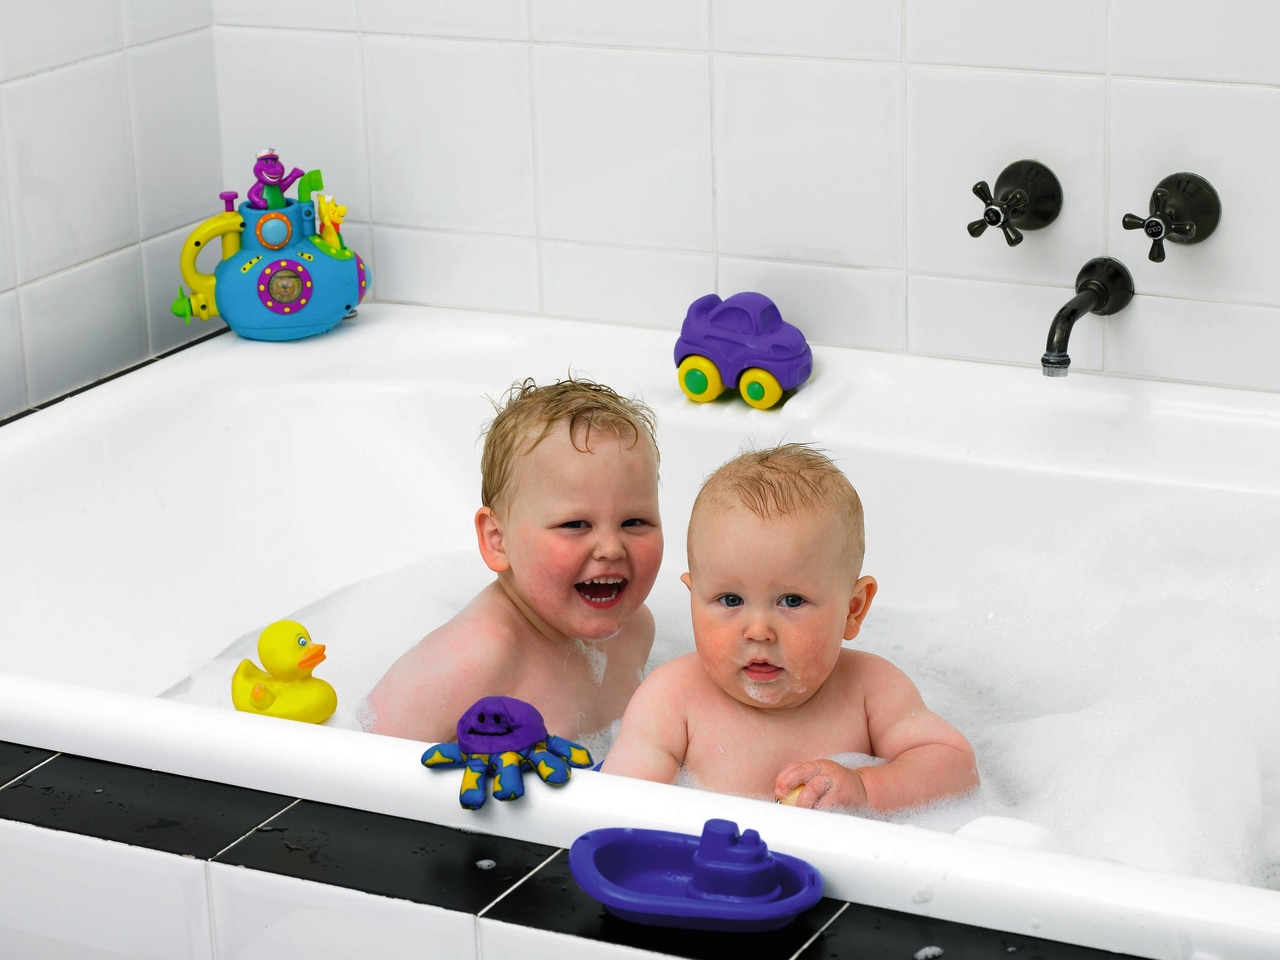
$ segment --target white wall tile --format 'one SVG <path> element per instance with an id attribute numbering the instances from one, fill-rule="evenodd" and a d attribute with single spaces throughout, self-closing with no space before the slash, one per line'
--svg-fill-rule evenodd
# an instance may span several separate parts
<path id="1" fill-rule="evenodd" d="M 1280 272 L 1275 269 L 1280 243 L 1273 224 L 1273 211 L 1280 207 L 1280 180 L 1275 175 L 1275 158 L 1280 155 L 1280 124 L 1264 120 L 1280 116 L 1280 89 L 1193 83 L 1119 80 L 1112 82 L 1108 235 L 1109 250 L 1132 270 L 1138 293 L 1280 305 Z M 1152 264 L 1147 258 L 1151 245 L 1140 230 L 1124 231 L 1121 220 L 1126 212 L 1147 216 L 1151 192 L 1165 176 L 1180 172 L 1194 172 L 1209 181 L 1220 195 L 1223 211 L 1218 229 L 1203 242 L 1188 246 L 1165 242 L 1166 262 Z"/>
<path id="2" fill-rule="evenodd" d="M 12 242 L 12 220 L 9 210 L 9 191 L 7 187 L 6 154 L 4 147 L 5 139 L 3 117 L 0 117 L 0 292 L 13 288 L 16 283 L 16 275 L 14 249 Z M 0 110 L 3 106 L 3 98 L 0 94 Z"/>
<path id="3" fill-rule="evenodd" d="M 907 202 L 908 264 L 912 270 L 1055 284 L 1072 283 L 1076 272 L 1087 260 L 1105 253 L 1105 82 L 1100 78 L 1018 74 L 1005 72 L 912 67 L 907 72 Z M 1063 209 L 1056 220 L 1043 229 L 1025 232 L 1021 245 L 1008 247 L 1000 230 L 990 229 L 976 239 L 967 234 L 967 224 L 982 217 L 983 203 L 971 192 L 975 182 L 985 181 L 993 188 L 1004 167 L 1026 157 L 1049 166 L 1063 188 Z"/>
<path id="4" fill-rule="evenodd" d="M 286 169 L 322 170 L 326 192 L 347 206 L 352 219 L 366 219 L 370 210 L 360 45 L 356 35 L 217 27 L 214 32 L 219 110 L 222 118 L 221 152 L 223 188 L 238 191 L 241 203 L 254 182 L 253 169 L 258 152 L 275 147 Z M 287 85 L 287 96 L 267 93 L 262 74 L 268 63 L 274 76 L 305 78 L 305 82 Z M 209 216 L 221 210 L 216 192 L 207 199 Z M 291 121 L 283 123 L 270 106 L 288 109 Z"/>
<path id="5" fill-rule="evenodd" d="M 0 88 L 0 99 L 6 167 L 14 207 L 11 211 L 19 282 L 25 282 L 138 241 L 138 209 L 124 55 L 118 54 L 9 83 Z"/>
<path id="6" fill-rule="evenodd" d="M 218 150 L 218 118 L 212 32 L 201 31 L 132 49 L 128 54 L 141 235 L 146 239 L 222 210 L 220 199 L 222 159 Z"/>
<path id="7" fill-rule="evenodd" d="M 529 37 L 528 0 L 494 0 L 481 4 L 466 0 L 418 0 L 409 4 L 402 0 L 359 0 L 361 29 L 366 33 L 378 33 L 522 40 Z"/>
<path id="8" fill-rule="evenodd" d="M 537 242 L 531 239 L 428 232 L 375 226 L 373 232 L 378 261 L 373 266 L 381 300 L 481 309 L 532 312 L 539 311 Z"/>
<path id="9" fill-rule="evenodd" d="M 719 247 L 722 253 L 869 266 L 899 267 L 902 261 L 902 227 L 901 72 L 897 66 L 773 59 L 718 55 L 715 64 L 716 168 Z"/>
<path id="10" fill-rule="evenodd" d="M 897 0 L 713 0 L 714 49 L 725 51 L 859 59 L 899 60 L 902 47 L 901 3 Z"/>
<path id="11" fill-rule="evenodd" d="M 719 289 L 723 297 L 746 290 L 763 293 L 773 299 L 787 321 L 800 328 L 810 343 L 888 350 L 903 350 L 906 345 L 906 276 L 898 272 L 815 266 L 768 261 L 722 258 L 719 262 Z"/>
<path id="12" fill-rule="evenodd" d="M 120 3 L 100 0 L 43 0 L 43 2 L 6 2 L 0 5 L 0 81 L 22 76 L 121 49 L 123 41 Z"/>
<path id="13" fill-rule="evenodd" d="M 213 960 L 204 863 L 192 859 L 11 821 L 0 821 L 0 890 L 0 956 L 40 958 L 44 960 L 76 960 L 125 956 L 142 960 Z"/>
<path id="14" fill-rule="evenodd" d="M 26 381 L 20 329 L 17 295 L 14 291 L 0 294 L 0 419 L 19 412 L 28 406 L 26 395 Z"/>
<path id="15" fill-rule="evenodd" d="M 114 373 L 147 357 L 146 312 L 139 247 L 134 247 L 18 288 L 27 363 L 30 403 L 40 403 Z"/>
<path id="16" fill-rule="evenodd" d="M 161 39 L 212 25 L 212 0 L 124 0 L 123 8 L 124 20 L 124 38 L 126 44 L 139 44 Z"/>
<path id="17" fill-rule="evenodd" d="M 1280 391 L 1280 367 L 1274 360 L 1280 353 L 1280 309 L 1136 295 L 1130 306 L 1112 318 L 1105 345 L 1104 368 L 1110 372 Z"/>
<path id="18" fill-rule="evenodd" d="M 603 4 L 595 0 L 533 0 L 533 39 L 544 41 L 707 50 L 709 43 L 709 19 L 707 0 L 650 0 L 642 4 Z"/>
<path id="19" fill-rule="evenodd" d="M 480 42 L 371 37 L 364 40 L 372 177 L 373 221 L 377 223 L 527 235 L 535 233 L 532 130 L 528 51 L 525 45 Z"/>
<path id="20" fill-rule="evenodd" d="M 544 290 L 543 310 L 551 315 L 602 320 L 678 330 L 691 301 L 715 290 L 715 258 L 709 254 L 686 254 L 569 243 L 544 242 L 541 249 Z"/>
<path id="21" fill-rule="evenodd" d="M 911 276 L 908 285 L 908 350 L 916 354 L 1014 363 L 1034 366 L 1034 376 L 1043 376 L 1039 368 L 1053 317 L 1075 295 L 1073 274 L 1070 288 Z M 1072 370 L 1099 370 L 1102 365 L 1102 348 L 1105 332 L 1127 322 L 1125 310 L 1106 318 L 1089 314 L 1079 319 L 1073 327 L 1068 348 Z"/>
<path id="22" fill-rule="evenodd" d="M 192 223 L 182 228 L 144 242 L 141 249 L 149 353 L 153 355 L 162 353 L 225 327 L 225 322 L 217 317 L 204 321 L 194 317 L 187 324 L 171 312 L 170 305 L 177 295 L 177 287 L 183 283 L 179 267 L 180 254 L 187 235 L 196 224 Z M 206 271 L 213 270 L 217 262 L 217 254 L 212 252 L 212 262 L 199 261 L 199 269 Z"/>
<path id="23" fill-rule="evenodd" d="M 551 238 L 699 250 L 712 247 L 712 206 L 709 72 L 706 55 L 542 46 L 534 50 L 538 155 L 537 159 L 542 235 Z"/>
<path id="24" fill-rule="evenodd" d="M 286 28 L 302 30 L 358 30 L 356 0 L 213 0 L 214 24 Z"/>
<path id="25" fill-rule="evenodd" d="M 1280 32 L 1280 7 L 1270 0 L 1231 0 L 1230 4 L 1211 6 L 1191 0 L 1127 0 L 1111 4 L 1111 73 L 1143 77 L 1160 77 L 1270 84 L 1280 83 L 1280 59 L 1276 51 L 1276 39 Z"/>
<path id="26" fill-rule="evenodd" d="M 969 0 L 960 8 L 950 0 L 912 0 L 906 4 L 906 57 L 911 62 L 1061 71 L 1104 72 L 1106 68 L 1106 0 L 1039 0 L 1032 4 L 1011 0 Z"/>
<path id="27" fill-rule="evenodd" d="M 375 267 L 376 263 L 376 255 L 373 244 L 372 227 L 367 223 L 348 220 L 341 225 L 341 233 L 345 244 L 365 261 L 366 269 L 366 286 L 365 302 L 378 298 L 378 271 Z"/>
<path id="28" fill-rule="evenodd" d="M 367 957 L 382 960 L 417 960 L 428 955 L 463 960 L 477 956 L 474 916 L 401 900 L 213 862 L 208 867 L 210 895 L 218 960 L 281 960 L 304 957 L 315 960 Z"/>

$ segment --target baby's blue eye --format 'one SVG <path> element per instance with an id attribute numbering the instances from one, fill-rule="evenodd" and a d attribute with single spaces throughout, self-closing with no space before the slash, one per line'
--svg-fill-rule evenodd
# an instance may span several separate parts
<path id="1" fill-rule="evenodd" d="M 732 594 L 727 594 L 719 597 L 719 602 L 724 606 L 732 608 L 741 606 L 744 602 L 740 596 Z"/>
<path id="2" fill-rule="evenodd" d="M 790 608 L 796 608 L 800 606 L 805 602 L 803 597 L 794 594 L 790 594 L 782 597 L 779 602 L 783 607 Z"/>
<path id="3" fill-rule="evenodd" d="M 576 520 L 574 521 L 568 521 L 560 525 L 564 528 L 573 529 L 581 529 L 586 526 L 586 522 L 581 520 Z"/>
<path id="4" fill-rule="evenodd" d="M 627 527 L 643 525 L 647 525 L 647 521 L 637 518 L 632 518 L 623 522 L 622 526 Z"/>

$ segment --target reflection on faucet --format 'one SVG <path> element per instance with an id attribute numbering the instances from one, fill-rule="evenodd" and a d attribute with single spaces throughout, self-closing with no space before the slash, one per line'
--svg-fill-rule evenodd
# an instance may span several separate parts
<path id="1" fill-rule="evenodd" d="M 1049 331 L 1045 353 L 1041 359 L 1044 376 L 1061 377 L 1067 376 L 1070 359 L 1067 350 L 1070 335 L 1075 322 L 1086 313 L 1105 315 L 1113 314 L 1128 305 L 1135 293 L 1131 275 L 1123 263 L 1111 258 L 1096 258 L 1086 263 L 1078 274 L 1076 282 L 1076 294 L 1055 316 Z"/>

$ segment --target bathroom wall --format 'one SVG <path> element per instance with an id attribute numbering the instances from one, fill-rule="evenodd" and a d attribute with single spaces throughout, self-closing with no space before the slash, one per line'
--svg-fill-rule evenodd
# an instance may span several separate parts
<path id="1" fill-rule="evenodd" d="M 1073 369 L 1279 390 L 1280 238 L 1269 223 L 1280 189 L 1271 167 L 1280 150 L 1280 64 L 1269 44 L 1280 28 L 1280 9 L 1265 0 L 1225 0 L 1209 17 L 1195 0 L 967 0 L 650 0 L 641 4 L 578 0 L 431 0 L 189 0 L 51 0 L 0 8 L 0 416 L 99 378 L 213 328 L 170 318 L 178 248 L 187 226 L 217 211 L 219 189 L 248 189 L 255 153 L 275 145 L 287 166 L 322 167 L 327 187 L 349 208 L 346 238 L 373 266 L 375 298 L 677 328 L 688 302 L 708 291 L 764 290 L 815 342 L 1025 365 L 1034 376 L 1052 315 L 1070 297 L 1078 268 L 1097 255 L 1117 256 L 1132 269 L 1139 296 L 1119 315 L 1082 319 L 1072 338 Z M 982 211 L 970 188 L 1023 156 L 1049 164 L 1065 187 L 1059 220 L 1010 249 L 995 230 L 973 240 L 964 227 Z M 1125 212 L 1145 213 L 1152 188 L 1168 173 L 1199 172 L 1216 186 L 1225 209 L 1219 231 L 1199 246 L 1169 246 L 1166 263 L 1149 263 L 1147 240 L 1120 227 Z"/>

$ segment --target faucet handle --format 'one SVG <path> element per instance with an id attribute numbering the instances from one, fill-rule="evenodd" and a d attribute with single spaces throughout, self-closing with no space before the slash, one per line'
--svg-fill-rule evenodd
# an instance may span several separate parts
<path id="1" fill-rule="evenodd" d="M 1180 244 L 1191 244 L 1202 242 L 1216 229 L 1221 215 L 1221 204 L 1215 189 L 1203 178 L 1191 173 L 1177 173 L 1164 178 L 1153 191 L 1149 203 L 1149 214 L 1146 218 L 1133 214 L 1125 214 L 1121 224 L 1125 230 L 1142 229 L 1152 243 L 1148 258 L 1153 262 L 1163 262 L 1165 258 L 1164 239 Z"/>
<path id="2" fill-rule="evenodd" d="M 968 233 L 975 238 L 981 236 L 990 225 L 1001 228 L 1008 246 L 1017 246 L 1023 239 L 1022 230 L 1034 230 L 1043 228 L 1056 219 L 1061 209 L 1062 193 L 1059 182 L 1050 169 L 1034 160 L 1020 160 L 1006 167 L 997 180 L 993 191 L 986 181 L 980 181 L 973 186 L 973 192 L 984 204 L 983 217 L 968 224 Z"/>

